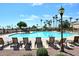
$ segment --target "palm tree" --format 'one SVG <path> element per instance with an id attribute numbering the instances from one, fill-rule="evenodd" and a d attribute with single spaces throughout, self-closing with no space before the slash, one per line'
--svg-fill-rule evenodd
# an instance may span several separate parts
<path id="1" fill-rule="evenodd" d="M 77 17 L 76 22 L 79 20 Z"/>
<path id="2" fill-rule="evenodd" d="M 50 25 L 48 23 L 50 22 L 47 20 L 46 19 L 45 23 L 48 27 Z"/>
<path id="3" fill-rule="evenodd" d="M 36 25 L 38 29 L 38 24 L 36 24 Z"/>
<path id="4" fill-rule="evenodd" d="M 46 23 L 48 23 L 48 20 L 46 20 Z"/>
<path id="5" fill-rule="evenodd" d="M 31 28 L 32 30 L 36 30 L 37 28 L 34 24 Z"/>
<path id="6" fill-rule="evenodd" d="M 46 23 L 47 22 L 44 22 L 44 26 Z"/>
<path id="7" fill-rule="evenodd" d="M 45 21 L 44 24 L 43 29 L 46 30 L 47 30 L 47 25 Z"/>
<path id="8" fill-rule="evenodd" d="M 56 23 L 56 28 L 57 26 L 57 21 L 58 17 L 59 16 L 55 15 Z"/>
<path id="9" fill-rule="evenodd" d="M 71 23 L 72 17 L 68 18 L 70 19 L 70 23 Z"/>
<path id="10" fill-rule="evenodd" d="M 49 20 L 47 24 L 48 24 L 48 25 L 50 29 L 52 22 L 51 24 L 51 20 Z"/>
<path id="11" fill-rule="evenodd" d="M 38 31 L 38 24 L 36 24 L 37 28 L 36 30 Z"/>
<path id="12" fill-rule="evenodd" d="M 63 21 L 63 25 L 59 24 L 60 28 L 62 26 L 64 30 L 66 30 L 70 29 L 70 22 L 68 20 L 64 20 L 66 21 Z"/>
<path id="13" fill-rule="evenodd" d="M 52 20 L 50 20 L 51 26 L 52 28 Z"/>
<path id="14" fill-rule="evenodd" d="M 70 25 L 72 21 L 72 17 L 68 18 L 70 19 Z M 72 28 L 68 29 L 71 30 L 71 29 Z"/>
<path id="15" fill-rule="evenodd" d="M 42 22 L 43 20 L 41 18 L 40 22 L 41 20 L 41 31 L 42 29 Z"/>
<path id="16" fill-rule="evenodd" d="M 60 26 L 61 19 L 59 19 L 58 22 L 59 22 L 58 26 L 59 30 L 61 29 Z"/>
<path id="17" fill-rule="evenodd" d="M 53 15 L 53 26 L 54 28 L 54 24 L 55 20 L 54 22 L 55 17 Z"/>

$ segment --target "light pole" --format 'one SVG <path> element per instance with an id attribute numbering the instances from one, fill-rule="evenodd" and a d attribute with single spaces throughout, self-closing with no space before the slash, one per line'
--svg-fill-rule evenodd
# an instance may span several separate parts
<path id="1" fill-rule="evenodd" d="M 64 48 L 63 41 L 63 18 L 62 17 L 64 13 L 64 9 L 61 5 L 61 9 L 60 7 L 59 11 L 61 18 L 61 50 L 59 51 L 64 52 Z"/>

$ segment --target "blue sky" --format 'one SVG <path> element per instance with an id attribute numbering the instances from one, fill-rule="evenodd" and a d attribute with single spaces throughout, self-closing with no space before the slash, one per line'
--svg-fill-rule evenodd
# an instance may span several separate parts
<path id="1" fill-rule="evenodd" d="M 77 18 L 79 18 L 79 4 L 75 3 L 77 4 L 67 3 L 69 4 L 62 3 L 64 4 L 60 3 L 15 3 L 17 4 L 13 3 L 9 3 L 8 5 L 8 3 L 2 4 L 4 3 L 0 4 L 0 24 L 1 28 L 3 25 L 4 27 L 8 25 L 15 27 L 16 25 L 19 21 L 23 21 L 27 23 L 28 25 L 28 27 L 34 25 L 38 24 L 40 27 L 41 24 L 40 19 L 43 19 L 43 21 L 47 20 L 48 18 L 49 20 L 52 19 L 53 16 L 58 15 L 59 19 L 60 18 L 60 14 L 59 16 L 58 10 L 61 6 L 61 5 L 65 8 L 65 12 L 63 18 L 64 16 L 64 20 L 68 19 L 69 17 L 73 17 L 72 21 L 73 21 Z"/>

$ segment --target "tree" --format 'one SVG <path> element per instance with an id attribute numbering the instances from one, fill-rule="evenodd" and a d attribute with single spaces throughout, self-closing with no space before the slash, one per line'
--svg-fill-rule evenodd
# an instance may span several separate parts
<path id="1" fill-rule="evenodd" d="M 69 24 L 68 20 L 64 20 L 66 21 L 63 21 L 63 25 L 62 25 L 64 30 L 66 30 L 70 29 L 70 22 Z M 61 24 L 59 24 L 59 29 L 61 26 Z"/>
<path id="2" fill-rule="evenodd" d="M 43 29 L 46 30 L 47 30 L 47 25 L 45 21 L 44 24 Z"/>
<path id="3" fill-rule="evenodd" d="M 50 28 L 51 28 L 52 22 L 50 19 L 47 23 L 49 27 Z"/>
<path id="4" fill-rule="evenodd" d="M 56 23 L 56 28 L 57 26 L 57 21 L 58 17 L 59 16 L 55 15 Z"/>
<path id="5" fill-rule="evenodd" d="M 72 17 L 68 18 L 70 19 L 70 23 L 71 23 Z"/>
<path id="6" fill-rule="evenodd" d="M 42 29 L 42 22 L 43 20 L 41 18 L 40 22 L 41 20 L 41 31 Z"/>
<path id="7" fill-rule="evenodd" d="M 36 30 L 37 28 L 34 24 L 31 28 L 31 29 Z"/>
<path id="8" fill-rule="evenodd" d="M 55 20 L 54 22 L 55 17 L 53 15 L 53 26 L 54 28 L 54 24 Z"/>
<path id="9" fill-rule="evenodd" d="M 41 25 L 42 27 L 42 22 L 43 20 L 41 18 L 40 22 L 41 20 Z"/>
<path id="10" fill-rule="evenodd" d="M 11 29 L 11 26 L 9 25 L 5 26 L 8 28 L 6 29 Z"/>
<path id="11" fill-rule="evenodd" d="M 17 25 L 21 30 L 22 28 L 23 27 L 27 27 L 27 24 L 25 22 L 21 21 L 17 23 Z"/>
<path id="12" fill-rule="evenodd" d="M 76 22 L 79 20 L 77 17 Z"/>

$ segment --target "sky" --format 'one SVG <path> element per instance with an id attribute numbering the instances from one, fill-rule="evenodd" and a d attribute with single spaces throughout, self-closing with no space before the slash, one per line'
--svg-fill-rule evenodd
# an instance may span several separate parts
<path id="1" fill-rule="evenodd" d="M 65 10 L 63 17 L 63 21 L 64 20 L 68 19 L 69 21 L 69 17 L 72 17 L 73 18 L 72 21 L 75 21 L 76 18 L 79 18 L 79 4 L 78 3 L 74 4 L 76 3 L 67 3 L 69 4 L 65 3 L 0 3 L 0 27 L 5 27 L 9 25 L 12 27 L 16 27 L 18 22 L 23 21 L 27 23 L 28 27 L 34 25 L 39 24 L 37 25 L 41 26 L 41 24 L 40 20 L 42 19 L 44 23 L 45 20 L 49 20 L 52 19 L 50 20 L 54 19 L 52 17 L 56 15 L 58 15 L 58 19 L 60 19 L 60 16 L 58 11 L 62 4 L 62 8 L 63 6 Z M 53 24 L 52 25 L 53 27 Z"/>

